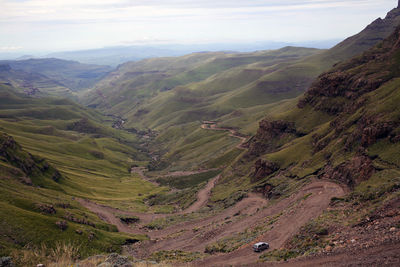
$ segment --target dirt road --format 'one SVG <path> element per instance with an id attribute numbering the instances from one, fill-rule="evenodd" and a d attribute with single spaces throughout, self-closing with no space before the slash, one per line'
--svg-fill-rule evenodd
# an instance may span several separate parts
<path id="1" fill-rule="evenodd" d="M 331 198 L 341 196 L 345 193 L 340 186 L 334 183 L 323 181 L 316 181 L 304 187 L 300 192 L 273 205 L 268 205 L 268 201 L 259 195 L 253 194 L 239 202 L 234 206 L 215 215 L 175 225 L 168 228 L 150 233 L 152 240 L 144 242 L 132 248 L 131 254 L 140 258 L 145 258 L 153 252 L 163 250 L 176 250 L 204 252 L 206 246 L 226 237 L 233 237 L 242 232 L 271 224 L 272 229 L 268 229 L 257 238 L 230 253 L 213 255 L 195 264 L 200 266 L 250 264 L 257 261 L 259 255 L 253 252 L 251 246 L 254 242 L 264 240 L 270 243 L 272 249 L 279 248 L 306 223 L 320 214 L 328 207 Z"/>
<path id="2" fill-rule="evenodd" d="M 123 211 L 100 205 L 84 200 L 78 200 L 81 204 L 96 213 L 104 220 L 117 226 L 120 232 L 147 234 L 152 240 L 133 245 L 128 252 L 137 258 L 146 258 L 156 251 L 165 250 L 179 250 L 197 252 L 204 252 L 206 246 L 224 238 L 233 237 L 244 231 L 253 231 L 256 227 L 265 229 L 258 234 L 256 239 L 244 244 L 232 252 L 223 254 L 211 255 L 203 260 L 193 264 L 203 266 L 217 265 L 221 266 L 249 264 L 257 262 L 259 255 L 253 252 L 251 246 L 255 241 L 265 241 L 270 243 L 271 249 L 279 248 L 305 224 L 323 212 L 329 205 L 331 197 L 339 197 L 344 195 L 344 190 L 337 184 L 326 181 L 315 181 L 301 188 L 298 193 L 271 205 L 262 195 L 251 194 L 233 206 L 216 214 L 202 214 L 196 219 L 176 224 L 161 230 L 152 230 L 142 229 L 143 225 L 155 219 L 170 216 L 170 214 L 143 214 Z M 207 203 L 210 193 L 219 177 L 214 177 L 198 194 L 198 199 L 192 206 L 178 214 L 185 214 L 196 211 Z M 122 223 L 115 214 L 133 215 L 140 218 L 141 223 L 132 228 Z"/>
<path id="3" fill-rule="evenodd" d="M 246 148 L 242 145 L 248 141 L 248 138 L 243 136 L 236 131 L 236 130 L 229 128 L 217 127 L 217 124 L 215 123 L 203 123 L 201 126 L 202 129 L 205 129 L 219 131 L 228 131 L 230 136 L 240 139 L 241 142 L 237 145 L 237 148 L 241 149 L 245 149 Z"/>
<path id="4" fill-rule="evenodd" d="M 78 202 L 85 207 L 95 213 L 103 220 L 111 224 L 116 225 L 120 232 L 124 232 L 136 234 L 148 234 L 148 231 L 146 231 L 137 227 L 134 229 L 123 223 L 121 221 L 118 217 L 118 215 L 128 215 L 138 217 L 140 220 L 140 227 L 150 222 L 155 219 L 166 217 L 172 214 L 161 214 L 141 213 L 125 211 L 102 205 L 83 199 L 77 199 Z M 194 212 L 205 206 L 209 198 L 212 189 L 215 185 L 220 176 L 218 175 L 209 181 L 204 188 L 200 190 L 197 194 L 197 200 L 190 206 L 186 209 L 182 211 L 174 214 L 186 214 Z M 142 175 L 144 176 L 143 172 L 141 171 Z"/>
<path id="5" fill-rule="evenodd" d="M 321 181 L 317 181 L 306 186 L 296 194 L 280 202 L 265 209 L 258 214 L 255 215 L 250 219 L 261 222 L 264 224 L 269 222 L 262 219 L 265 217 L 282 213 L 274 224 L 272 229 L 261 235 L 254 241 L 230 253 L 211 256 L 197 264 L 202 266 L 217 265 L 226 266 L 233 265 L 240 265 L 254 263 L 258 260 L 259 254 L 252 252 L 251 245 L 257 241 L 265 241 L 269 243 L 271 249 L 278 249 L 282 247 L 286 240 L 298 232 L 301 227 L 306 224 L 309 220 L 318 216 L 328 207 L 332 197 L 339 197 L 344 195 L 344 191 L 340 185 L 331 182 Z M 247 221 L 246 224 L 250 225 L 251 221 Z"/>
<path id="6" fill-rule="evenodd" d="M 220 174 L 209 181 L 205 187 L 198 192 L 197 197 L 197 201 L 182 212 L 185 214 L 194 212 L 205 206 L 209 199 L 211 192 L 211 191 L 214 187 L 216 183 L 220 177 Z"/>

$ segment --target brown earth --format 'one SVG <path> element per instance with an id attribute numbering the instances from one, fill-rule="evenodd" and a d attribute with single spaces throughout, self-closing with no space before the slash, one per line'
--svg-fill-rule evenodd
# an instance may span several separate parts
<path id="1" fill-rule="evenodd" d="M 255 263 L 247 266 L 259 267 L 264 266 L 293 267 L 305 267 L 314 266 L 339 267 L 362 266 L 399 266 L 400 262 L 400 243 L 388 243 L 384 244 L 381 244 L 377 246 L 368 248 L 348 249 L 347 251 L 328 253 L 295 259 L 284 262 L 277 262 Z"/>
<path id="2" fill-rule="evenodd" d="M 143 214 L 131 212 L 126 212 L 108 207 L 95 204 L 86 200 L 79 200 L 81 204 L 98 214 L 102 219 L 117 226 L 119 231 L 146 234 L 152 239 L 128 248 L 128 252 L 137 258 L 146 258 L 154 252 L 162 250 L 180 250 L 196 252 L 204 252 L 206 246 L 215 242 L 225 237 L 234 236 L 238 233 L 260 226 L 273 225 L 272 229 L 267 229 L 254 240 L 230 253 L 211 255 L 203 260 L 194 263 L 199 266 L 249 264 L 257 262 L 259 255 L 252 251 L 251 246 L 254 242 L 263 240 L 269 242 L 272 249 L 279 248 L 305 224 L 311 219 L 322 213 L 328 206 L 332 197 L 339 197 L 344 195 L 344 190 L 337 184 L 326 181 L 315 181 L 305 186 L 297 193 L 276 203 L 270 203 L 260 194 L 251 194 L 230 208 L 214 214 L 199 214 L 198 218 L 188 221 L 176 224 L 161 230 L 153 230 L 143 229 L 143 225 L 155 219 L 170 216 L 170 214 Z M 218 178 L 216 177 L 209 182 L 205 188 L 198 193 L 198 200 L 186 210 L 179 213 L 182 215 L 190 212 L 194 212 L 206 204 L 211 190 Z M 140 224 L 134 225 L 135 229 L 123 223 L 114 214 L 134 215 L 140 218 Z"/>
<path id="3" fill-rule="evenodd" d="M 126 211 L 110 207 L 104 205 L 100 205 L 88 200 L 84 199 L 77 199 L 78 202 L 85 207 L 95 213 L 103 220 L 111 224 L 116 225 L 118 230 L 122 232 L 137 234 L 149 233 L 142 229 L 136 228 L 134 229 L 129 226 L 121 221 L 117 216 L 120 215 L 135 216 L 139 218 L 140 222 L 139 226 L 144 227 L 142 226 L 156 219 L 166 217 L 172 214 L 163 214 L 141 213 Z M 209 198 L 211 191 L 219 177 L 219 175 L 209 181 L 204 188 L 199 191 L 197 195 L 197 200 L 190 206 L 186 209 L 175 214 L 185 214 L 190 213 L 196 211 L 205 206 Z M 142 169 L 137 168 L 134 171 L 144 176 Z"/>
<path id="4" fill-rule="evenodd" d="M 238 249 L 230 253 L 217 255 L 209 257 L 202 261 L 197 263 L 199 266 L 226 265 L 238 265 L 249 264 L 257 262 L 259 254 L 253 252 L 251 247 L 254 242 L 264 241 L 269 243 L 271 249 L 280 249 L 288 239 L 298 232 L 301 227 L 306 224 L 309 220 L 318 216 L 328 207 L 332 197 L 339 197 L 344 195 L 345 191 L 337 184 L 325 181 L 316 181 L 304 187 L 296 194 L 264 209 L 250 217 L 248 220 L 243 220 L 241 229 L 236 229 L 240 231 L 252 225 L 263 224 L 267 224 L 269 219 L 265 220 L 266 217 L 279 216 L 276 222 L 272 224 L 272 229 L 261 235 L 250 243 L 245 245 Z"/>
<path id="5" fill-rule="evenodd" d="M 205 206 L 208 201 L 212 190 L 220 177 L 220 174 L 209 181 L 205 187 L 199 191 L 197 195 L 197 199 L 195 203 L 194 203 L 183 212 L 184 213 L 190 213 L 194 212 L 198 210 L 202 207 Z"/>

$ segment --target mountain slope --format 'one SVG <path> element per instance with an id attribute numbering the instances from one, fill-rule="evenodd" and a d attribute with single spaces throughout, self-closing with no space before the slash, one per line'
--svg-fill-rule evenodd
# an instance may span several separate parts
<path id="1" fill-rule="evenodd" d="M 113 69 L 111 67 L 107 66 L 84 64 L 74 61 L 70 61 L 53 58 L 46 58 L 44 59 L 33 59 L 9 61 L 0 61 L 0 64 L 8 64 L 13 70 L 20 70 L 29 73 L 38 73 L 58 82 L 74 91 L 78 91 L 82 89 L 90 88 L 98 81 Z"/>
<path id="2" fill-rule="evenodd" d="M 11 68 L 11 66 L 7 64 L 2 64 L 4 65 L 0 65 L 0 84 L 12 86 L 16 92 L 23 93 L 30 96 L 39 96 L 39 97 L 52 95 L 56 96 L 67 97 L 72 97 L 72 91 L 60 83 L 49 78 L 41 74 L 37 73 L 30 73 L 19 70 L 15 70 Z"/>
<path id="3" fill-rule="evenodd" d="M 26 94 L 30 95 L 43 96 L 47 95 L 72 97 L 75 92 L 91 87 L 111 70 L 111 67 L 105 66 L 82 64 L 77 62 L 51 58 L 49 59 L 8 60 L 0 60 L 0 82 L 12 84 L 15 88 L 23 88 Z"/>
<path id="4" fill-rule="evenodd" d="M 386 18 L 376 20 L 358 34 L 345 40 L 333 48 L 327 51 L 322 51 L 289 47 L 274 51 L 239 54 L 208 53 L 202 54 L 195 54 L 178 58 L 156 59 L 124 64 L 120 68 L 97 85 L 95 90 L 90 91 L 84 99 L 84 103 L 97 107 L 109 113 L 117 114 L 126 118 L 128 126 L 140 128 L 163 128 L 167 126 L 197 121 L 202 119 L 215 120 L 239 109 L 252 108 L 257 105 L 266 105 L 285 99 L 293 98 L 300 95 L 310 86 L 313 79 L 339 61 L 350 58 L 366 50 L 388 36 L 400 22 L 400 9 L 396 8 L 388 13 Z M 239 122 L 241 116 L 236 116 Z M 167 72 L 165 66 L 169 67 Z"/>
<path id="5" fill-rule="evenodd" d="M 285 257 L 292 257 L 315 251 L 323 251 L 327 245 L 340 247 L 336 236 L 355 235 L 355 239 L 365 241 L 354 232 L 354 228 L 368 232 L 367 226 L 376 221 L 376 225 L 386 220 L 388 229 L 392 227 L 396 232 L 396 227 L 389 214 L 388 205 L 397 213 L 400 207 L 389 203 L 397 203 L 400 196 L 400 110 L 398 104 L 400 97 L 400 26 L 391 36 L 360 56 L 339 64 L 329 71 L 321 75 L 299 101 L 297 106 L 286 112 L 280 113 L 262 121 L 256 135 L 248 143 L 248 149 L 231 167 L 224 171 L 219 183 L 213 192 L 214 204 L 229 203 L 230 198 L 243 190 L 254 190 L 263 194 L 270 199 L 277 200 L 291 195 L 299 189 L 299 185 L 318 179 L 333 181 L 345 187 L 348 193 L 344 198 L 332 199 L 330 210 L 311 222 L 303 228 L 302 232 L 287 242 L 283 250 L 266 253 L 262 258 L 267 260 Z M 370 242 L 377 246 L 390 239 L 395 242 L 393 235 L 387 231 L 379 236 L 370 236 Z M 318 234 L 319 229 L 325 229 L 326 234 Z"/>
<path id="6" fill-rule="evenodd" d="M 188 146 L 188 141 L 197 139 L 185 138 L 180 142 L 176 142 L 175 135 L 179 129 L 188 129 L 192 132 L 199 128 L 202 120 L 214 120 L 221 126 L 235 129 L 244 135 L 254 134 L 257 128 L 257 122 L 267 114 L 295 105 L 293 101 L 287 101 L 301 95 L 318 75 L 343 59 L 347 59 L 360 53 L 389 35 L 400 20 L 399 7 L 390 12 L 385 19 L 375 21 L 360 33 L 344 41 L 328 51 L 289 47 L 277 50 L 238 54 L 233 53 L 203 53 L 174 58 L 164 58 L 124 64 L 99 83 L 94 90 L 89 91 L 82 99 L 84 103 L 110 114 L 115 114 L 124 118 L 126 128 L 141 130 L 153 129 L 159 133 L 154 142 L 153 150 L 162 147 L 158 154 L 166 167 L 173 162 L 181 162 L 197 149 L 202 150 L 203 142 L 194 142 L 199 146 Z M 192 167 L 200 163 L 194 161 L 181 167 Z M 206 159 L 207 153 L 200 157 Z M 221 141 L 220 145 L 229 143 Z"/>
<path id="7" fill-rule="evenodd" d="M 0 85 L 0 217 L 0 255 L 12 255 L 18 266 L 31 266 L 39 262 L 56 261 L 55 255 L 69 255 L 74 258 L 83 257 L 107 251 L 119 251 L 124 243 L 145 239 L 145 235 L 134 235 L 117 232 L 115 227 L 102 221 L 97 215 L 85 209 L 75 198 L 83 198 L 120 208 L 145 211 L 150 209 L 154 212 L 164 207 L 157 204 L 150 208 L 144 202 L 148 196 L 165 191 L 129 172 L 132 165 L 146 165 L 149 159 L 140 145 L 141 141 L 134 134 L 112 128 L 115 119 L 102 115 L 95 111 L 80 106 L 70 100 L 49 98 L 32 98 L 25 95 L 15 93 L 16 89 L 5 85 Z"/>

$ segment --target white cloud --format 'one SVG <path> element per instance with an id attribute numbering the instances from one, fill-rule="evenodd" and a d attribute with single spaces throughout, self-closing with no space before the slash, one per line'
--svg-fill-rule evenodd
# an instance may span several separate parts
<path id="1" fill-rule="evenodd" d="M 382 15 L 397 4 L 395 0 L 382 0 L 378 1 L 368 0 L 287 0 L 24 0 L 0 0 L 0 45 L 7 47 L 18 46 L 43 47 L 63 49 L 82 46 L 89 47 L 119 44 L 127 40 L 138 43 L 151 42 L 155 40 L 171 40 L 171 42 L 198 42 L 202 40 L 218 41 L 233 40 L 276 40 L 285 41 L 338 38 L 345 37 L 360 30 L 372 20 Z"/>
<path id="2" fill-rule="evenodd" d="M 15 51 L 23 49 L 23 47 L 21 46 L 0 46 L 0 51 L 5 52 Z"/>

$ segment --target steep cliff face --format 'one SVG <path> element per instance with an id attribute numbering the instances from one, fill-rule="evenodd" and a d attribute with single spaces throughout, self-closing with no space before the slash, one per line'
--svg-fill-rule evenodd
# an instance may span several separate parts
<path id="1" fill-rule="evenodd" d="M 391 36 L 361 55 L 350 60 L 337 65 L 331 70 L 319 76 L 306 93 L 299 101 L 297 107 L 290 111 L 279 115 L 279 120 L 262 120 L 257 133 L 248 144 L 249 149 L 240 162 L 251 163 L 251 168 L 247 167 L 250 181 L 257 184 L 257 189 L 265 185 L 271 186 L 269 180 L 277 176 L 283 177 L 301 179 L 314 177 L 334 180 L 353 188 L 372 177 L 377 177 L 385 170 L 398 171 L 400 151 L 400 109 L 398 104 L 400 100 L 400 26 Z M 330 118 L 319 123 L 312 121 L 320 117 Z M 315 125 L 304 132 L 297 130 L 307 128 L 306 124 Z"/>
<path id="2" fill-rule="evenodd" d="M 300 101 L 298 106 L 301 108 L 308 104 L 312 106 L 317 110 L 321 110 L 333 114 L 344 112 L 351 113 L 359 107 L 363 105 L 364 100 L 362 96 L 367 93 L 375 90 L 385 83 L 394 78 L 400 76 L 400 50 L 400 41 L 399 28 L 393 33 L 389 38 L 372 49 L 353 59 L 338 65 L 332 70 L 321 75 L 312 85 L 305 95 Z"/>
<path id="3" fill-rule="evenodd" d="M 279 149 L 284 143 L 297 137 L 301 135 L 301 134 L 297 132 L 295 128 L 294 123 L 280 120 L 272 121 L 266 119 L 259 122 L 259 128 L 257 131 L 257 133 L 247 145 L 249 149 L 247 155 L 249 157 L 259 156 L 265 153 L 269 152 L 273 152 Z"/>

